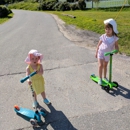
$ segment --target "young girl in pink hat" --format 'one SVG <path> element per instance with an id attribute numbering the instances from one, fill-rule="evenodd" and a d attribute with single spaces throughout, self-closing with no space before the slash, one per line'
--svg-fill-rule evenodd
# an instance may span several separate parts
<path id="1" fill-rule="evenodd" d="M 41 63 L 42 59 L 43 59 L 43 55 L 41 54 L 36 50 L 30 50 L 26 59 L 25 58 L 25 62 L 29 65 L 26 68 L 26 76 L 30 75 L 32 72 L 37 71 L 37 74 L 32 77 L 31 76 L 31 80 L 29 79 L 27 80 L 29 85 L 33 84 L 32 85 L 34 91 L 34 95 L 35 101 L 33 104 L 33 107 L 37 107 L 38 106 L 37 97 L 38 94 L 42 94 L 41 95 L 43 99 L 43 102 L 48 105 L 49 103 L 50 105 L 50 102 L 46 97 L 44 83 L 45 85 L 44 81 L 44 77 L 42 76 L 43 72 L 43 67 Z"/>
<path id="2" fill-rule="evenodd" d="M 117 36 L 118 31 L 117 30 L 117 25 L 114 19 L 110 18 L 112 19 L 108 19 L 104 21 L 105 27 L 105 34 L 101 35 L 100 39 L 97 46 L 96 53 L 95 57 L 98 58 L 98 63 L 99 65 L 98 68 L 100 81 L 99 79 L 98 84 L 101 85 L 102 83 L 102 74 L 104 71 L 104 79 L 108 81 L 108 79 L 106 77 L 107 71 L 107 67 L 109 60 L 110 57 L 108 56 L 104 56 L 104 53 L 112 51 L 114 49 L 119 50 L 118 44 L 118 40 L 119 38 Z"/>

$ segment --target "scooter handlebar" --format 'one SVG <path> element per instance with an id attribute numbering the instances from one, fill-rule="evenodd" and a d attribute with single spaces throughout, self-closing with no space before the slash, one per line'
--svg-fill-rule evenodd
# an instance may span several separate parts
<path id="1" fill-rule="evenodd" d="M 118 50 L 114 50 L 110 52 L 107 52 L 103 55 L 107 56 L 118 52 Z"/>
<path id="2" fill-rule="evenodd" d="M 36 71 L 34 72 L 33 72 L 29 75 L 25 77 L 20 80 L 21 83 L 25 82 L 26 80 L 33 76 L 38 72 Z"/>

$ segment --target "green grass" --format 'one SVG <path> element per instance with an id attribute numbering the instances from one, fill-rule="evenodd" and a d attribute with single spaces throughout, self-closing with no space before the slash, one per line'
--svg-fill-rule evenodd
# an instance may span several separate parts
<path id="1" fill-rule="evenodd" d="M 20 9 L 27 10 L 36 11 L 38 7 L 39 3 L 35 2 L 30 2 L 28 1 L 26 2 L 22 1 L 24 2 L 15 3 L 8 6 L 8 8 L 13 9 Z"/>
<path id="2" fill-rule="evenodd" d="M 107 12 L 103 10 L 96 10 L 78 11 L 69 11 L 61 12 L 55 11 L 55 12 L 50 11 L 49 13 L 52 13 L 58 15 L 59 18 L 66 22 L 66 24 L 73 25 L 74 25 L 78 28 L 85 30 L 88 30 L 99 33 L 99 34 L 103 34 L 104 32 L 104 25 L 103 21 L 106 19 L 111 18 L 116 18 L 116 20 L 118 27 L 119 35 L 118 33 L 119 41 L 120 53 L 123 54 L 130 55 L 130 16 L 129 18 L 130 13 L 130 9 L 125 10 L 127 11 L 116 12 L 118 11 L 114 12 L 107 11 Z M 62 14 L 69 14 L 75 16 L 77 17 L 75 19 L 64 15 Z"/>
<path id="3" fill-rule="evenodd" d="M 4 23 L 13 17 L 13 12 L 11 15 L 10 13 L 7 17 L 3 18 L 0 18 L 0 24 L 3 24 Z"/>
<path id="4" fill-rule="evenodd" d="M 118 33 L 119 41 L 120 53 L 123 54 L 129 55 L 130 57 L 130 17 L 129 17 L 130 12 L 130 8 L 123 8 L 123 10 L 119 12 L 120 8 L 110 8 L 112 9 L 100 10 L 92 10 L 78 11 L 80 10 L 74 11 L 64 11 L 66 12 L 58 11 L 47 11 L 45 12 L 50 13 L 58 15 L 59 18 L 66 22 L 66 24 L 69 24 L 74 25 L 78 28 L 85 30 L 88 30 L 99 33 L 99 34 L 103 34 L 104 32 L 104 26 L 103 22 L 105 19 L 112 18 L 116 18 L 117 23 L 118 27 L 119 35 Z M 37 10 L 38 5 L 39 5 L 38 3 L 24 2 L 18 2 L 20 3 L 16 3 L 9 6 L 10 9 L 16 9 L 33 10 Z M 77 17 L 75 19 L 64 15 L 62 14 L 69 14 L 75 16 Z M 2 20 L 1 18 L 0 21 Z"/>

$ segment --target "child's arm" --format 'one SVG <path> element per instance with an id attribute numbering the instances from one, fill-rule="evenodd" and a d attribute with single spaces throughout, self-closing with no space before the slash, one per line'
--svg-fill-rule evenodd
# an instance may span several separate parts
<path id="1" fill-rule="evenodd" d="M 97 58 L 98 51 L 100 44 L 101 46 L 102 41 L 100 40 L 99 40 L 96 51 L 96 53 L 95 57 Z"/>
<path id="2" fill-rule="evenodd" d="M 44 71 L 43 72 L 43 68 L 42 64 L 40 64 L 40 68 L 41 69 L 37 70 L 37 74 L 38 74 L 42 75 Z"/>
<path id="3" fill-rule="evenodd" d="M 26 69 L 26 76 L 30 75 L 30 71 L 28 66 Z M 27 81 L 30 86 L 31 84 L 32 83 L 30 79 L 27 80 Z"/>
<path id="4" fill-rule="evenodd" d="M 119 51 L 118 41 L 116 41 L 115 44 L 115 49 Z M 117 53 L 118 53 L 118 52 L 117 51 Z"/>

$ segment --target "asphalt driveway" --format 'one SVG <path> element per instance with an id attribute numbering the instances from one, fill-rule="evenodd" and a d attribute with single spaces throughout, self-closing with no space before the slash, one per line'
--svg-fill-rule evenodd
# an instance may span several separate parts
<path id="1" fill-rule="evenodd" d="M 13 10 L 14 14 L 13 18 L 0 26 L 0 74 L 0 129 L 3 130 L 74 130 L 130 130 L 130 124 L 129 122 L 130 118 L 130 58 L 119 54 L 113 56 L 113 80 L 119 83 L 118 89 L 115 89 L 108 94 L 98 85 L 90 80 L 90 75 L 94 73 L 97 75 L 97 59 L 94 57 L 95 53 L 95 49 L 85 45 L 90 45 L 93 40 L 95 41 L 92 36 L 88 36 L 88 40 L 82 44 L 80 40 L 74 41 L 76 35 L 71 35 L 70 39 L 66 36 L 72 31 L 68 29 L 68 34 L 66 31 L 66 25 L 51 15 L 43 12 L 36 12 L 20 10 Z M 22 84 L 19 80 L 25 76 L 25 71 L 26 65 L 24 61 L 30 49 L 36 49 L 43 54 L 44 58 L 42 63 L 44 70 L 44 76 L 46 83 L 46 91 L 47 97 L 52 101 L 52 105 L 47 106 L 44 104 L 40 95 L 38 97 L 39 104 L 48 111 L 48 115 L 42 119 L 45 124 L 38 128 L 33 128 L 30 123 L 16 114 L 13 107 L 16 104 L 22 107 L 32 109 L 32 103 L 31 92 L 26 82 Z M 79 36 L 80 32 L 73 33 Z"/>

